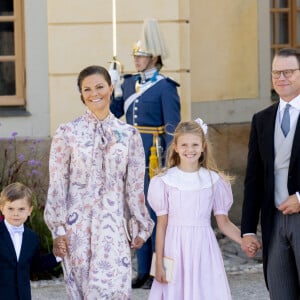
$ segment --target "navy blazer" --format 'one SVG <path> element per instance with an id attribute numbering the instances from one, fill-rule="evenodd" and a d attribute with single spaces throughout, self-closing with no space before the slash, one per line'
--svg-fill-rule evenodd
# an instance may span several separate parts
<path id="1" fill-rule="evenodd" d="M 0 299 L 19 300 L 31 300 L 30 273 L 31 268 L 36 271 L 40 271 L 53 268 L 58 265 L 55 257 L 52 253 L 44 256 L 40 256 L 40 245 L 38 235 L 33 231 L 25 226 L 24 227 L 23 239 L 20 253 L 19 262 L 17 259 L 13 243 L 3 220 L 0 223 Z"/>
<path id="2" fill-rule="evenodd" d="M 267 256 L 269 243 L 272 232 L 274 217 L 276 210 L 274 196 L 274 162 L 275 158 L 274 143 L 274 137 L 276 116 L 279 103 L 277 103 L 257 113 L 253 116 L 250 135 L 249 144 L 248 160 L 246 172 L 244 192 L 244 200 L 242 214 L 241 229 L 241 233 L 256 233 L 257 227 L 259 220 L 259 216 L 261 213 L 261 221 L 263 248 L 264 272 L 266 277 Z M 300 191 L 300 118 L 298 118 L 292 148 L 288 173 L 288 180 L 287 184 L 289 195 L 295 194 L 295 192 Z"/>
<path id="3" fill-rule="evenodd" d="M 125 114 L 127 124 L 142 126 L 153 127 L 165 126 L 166 134 L 160 135 L 161 139 L 162 155 L 164 156 L 166 149 L 173 138 L 172 132 L 173 133 L 181 118 L 180 113 L 181 106 L 177 88 L 180 85 L 168 77 L 165 77 L 147 90 L 143 94 L 138 97 L 138 101 L 130 105 L 126 113 L 124 111 L 124 104 L 130 96 L 135 93 L 135 85 L 138 78 L 134 75 L 125 75 L 122 86 L 123 96 L 118 98 L 113 98 L 110 107 L 111 112 L 118 118 L 119 118 Z M 153 136 L 150 134 L 141 133 L 141 136 L 145 153 L 145 161 L 147 168 L 149 164 L 150 148 L 153 143 Z"/>

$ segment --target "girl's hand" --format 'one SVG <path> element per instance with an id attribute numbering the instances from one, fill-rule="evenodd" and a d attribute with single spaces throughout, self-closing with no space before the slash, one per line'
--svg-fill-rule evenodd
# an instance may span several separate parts
<path id="1" fill-rule="evenodd" d="M 251 255 L 255 256 L 258 250 L 259 249 L 255 243 L 251 243 L 247 245 L 247 247 L 250 254 L 251 252 Z"/>
<path id="2" fill-rule="evenodd" d="M 131 244 L 131 248 L 134 249 L 140 249 L 143 245 L 145 241 L 140 237 L 138 235 Z"/>
<path id="3" fill-rule="evenodd" d="M 156 265 L 156 269 L 155 278 L 158 282 L 163 283 L 169 283 L 166 280 L 166 273 L 164 268 L 162 267 L 157 267 Z"/>

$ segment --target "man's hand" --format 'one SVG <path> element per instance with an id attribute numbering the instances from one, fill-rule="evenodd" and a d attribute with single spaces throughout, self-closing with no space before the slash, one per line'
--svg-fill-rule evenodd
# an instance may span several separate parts
<path id="1" fill-rule="evenodd" d="M 299 202 L 296 194 L 289 196 L 278 208 L 284 215 L 298 213 L 300 212 L 300 204 Z"/>
<path id="2" fill-rule="evenodd" d="M 255 235 L 245 235 L 242 239 L 241 249 L 242 249 L 245 254 L 249 257 L 253 257 L 256 255 L 257 251 L 257 250 L 261 248 L 261 244 L 258 240 Z"/>

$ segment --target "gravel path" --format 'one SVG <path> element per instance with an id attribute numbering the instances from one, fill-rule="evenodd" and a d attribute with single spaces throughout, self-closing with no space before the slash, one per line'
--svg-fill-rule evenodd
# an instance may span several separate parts
<path id="1" fill-rule="evenodd" d="M 268 293 L 265 287 L 263 276 L 262 272 L 250 273 L 245 272 L 241 274 L 228 274 L 228 277 L 231 289 L 232 295 L 232 300 L 268 300 L 269 298 Z M 60 282 L 55 283 L 55 281 L 51 284 L 40 285 L 38 288 L 32 288 L 32 300 L 66 300 L 66 294 L 64 285 Z M 132 300 L 147 300 L 149 290 L 137 289 L 133 291 L 133 296 Z"/>

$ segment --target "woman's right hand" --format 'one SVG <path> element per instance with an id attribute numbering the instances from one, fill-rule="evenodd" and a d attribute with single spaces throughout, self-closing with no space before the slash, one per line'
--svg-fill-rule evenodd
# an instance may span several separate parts
<path id="1" fill-rule="evenodd" d="M 68 239 L 66 235 L 56 237 L 53 241 L 53 253 L 55 256 L 63 258 L 68 252 Z"/>

